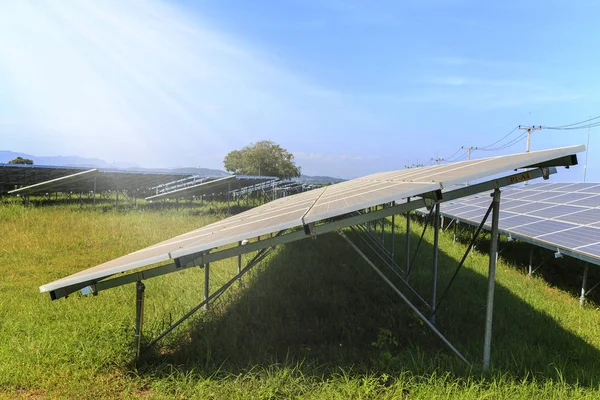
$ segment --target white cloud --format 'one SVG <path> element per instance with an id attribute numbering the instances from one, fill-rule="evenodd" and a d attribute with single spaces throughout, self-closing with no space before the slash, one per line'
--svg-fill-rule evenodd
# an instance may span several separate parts
<path id="1" fill-rule="evenodd" d="M 199 165 L 220 166 L 217 155 L 260 139 L 272 132 L 297 131 L 315 132 L 318 116 L 323 109 L 334 108 L 353 119 L 357 113 L 345 104 L 337 92 L 312 84 L 278 67 L 252 46 L 217 31 L 197 16 L 188 16 L 181 8 L 161 0 L 33 1 L 0 2 L 0 88 L 9 88 L 3 96 L 13 104 L 16 111 L 9 115 L 0 110 L 0 129 L 21 132 L 26 142 L 16 140 L 13 133 L 3 147 L 43 154 L 73 153 L 104 158 L 110 161 L 129 161 L 149 166 Z"/>

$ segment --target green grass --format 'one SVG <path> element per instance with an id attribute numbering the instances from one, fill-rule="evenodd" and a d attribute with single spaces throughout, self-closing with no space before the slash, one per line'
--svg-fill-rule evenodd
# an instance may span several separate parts
<path id="1" fill-rule="evenodd" d="M 133 363 L 133 350 L 135 287 L 130 285 L 102 292 L 93 298 L 77 294 L 54 302 L 37 290 L 40 285 L 219 219 L 219 215 L 204 215 L 193 209 L 120 209 L 71 205 L 47 207 L 23 207 L 17 203 L 0 205 L 0 397 L 153 398 L 354 398 L 358 399 L 401 398 L 598 398 L 600 371 L 600 312 L 594 302 L 581 308 L 570 290 L 549 285 L 541 276 L 527 277 L 513 249 L 510 261 L 501 258 L 498 267 L 491 374 L 480 372 L 488 256 L 472 252 L 439 312 L 438 326 L 475 365 L 468 370 L 403 304 L 338 235 L 332 234 L 278 248 L 225 296 L 166 337 L 138 363 Z M 203 273 L 201 269 L 192 269 L 146 281 L 145 336 L 152 337 L 203 299 Z M 440 293 L 467 246 L 452 242 L 451 233 L 440 237 Z M 430 292 L 431 237 L 428 233 L 411 281 L 425 293 Z M 237 271 L 236 259 L 211 264 L 211 287 L 214 291 Z M 397 235 L 397 259 L 402 259 L 402 233 Z M 414 223 L 413 250 L 421 227 Z"/>

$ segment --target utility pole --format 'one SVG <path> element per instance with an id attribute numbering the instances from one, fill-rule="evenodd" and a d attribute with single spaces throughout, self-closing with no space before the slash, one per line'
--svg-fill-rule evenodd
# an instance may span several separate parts
<path id="1" fill-rule="evenodd" d="M 527 130 L 527 139 L 526 152 L 530 152 L 530 145 L 531 135 L 532 131 L 539 130 L 543 129 L 542 128 L 541 126 L 523 126 L 519 125 L 518 128 L 521 130 Z"/>
<path id="2" fill-rule="evenodd" d="M 583 181 L 585 184 L 586 180 L 587 168 L 588 163 L 589 145 L 590 133 L 591 125 L 591 121 L 588 125 L 588 131 L 586 149 L 586 155 L 584 169 L 584 174 Z M 591 120 L 592 119 L 590 115 L 590 122 Z"/>
<path id="3" fill-rule="evenodd" d="M 527 130 L 527 136 L 526 153 L 530 152 L 530 147 L 531 135 L 532 131 L 539 130 L 543 129 L 542 128 L 541 126 L 537 126 L 537 127 L 533 125 L 531 126 L 523 126 L 519 125 L 518 128 L 521 130 Z M 524 181 L 524 185 L 528 185 L 528 181 Z"/>
<path id="4" fill-rule="evenodd" d="M 471 160 L 471 152 L 478 149 L 478 147 L 469 146 L 471 147 L 469 147 L 461 146 L 461 149 L 466 149 L 468 152 L 468 160 Z M 468 180 L 466 183 L 466 186 L 470 185 L 469 184 Z"/>

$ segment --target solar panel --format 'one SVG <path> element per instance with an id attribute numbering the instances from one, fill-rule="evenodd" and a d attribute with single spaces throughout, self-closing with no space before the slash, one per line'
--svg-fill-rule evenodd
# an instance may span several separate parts
<path id="1" fill-rule="evenodd" d="M 551 182 L 541 182 L 537 183 L 533 183 L 526 186 L 530 190 L 538 190 L 536 191 L 545 190 L 552 190 L 553 187 L 556 187 L 561 185 L 561 183 Z M 517 189 L 513 189 L 519 191 L 525 190 L 522 188 Z"/>
<path id="2" fill-rule="evenodd" d="M 557 232 L 576 227 L 576 225 L 571 224 L 559 221 L 549 220 L 542 220 L 534 223 L 518 226 L 510 229 L 510 231 L 519 234 L 534 238 L 543 235 Z"/>
<path id="3" fill-rule="evenodd" d="M 545 218 L 557 218 L 561 216 L 578 212 L 583 210 L 582 208 L 573 206 L 563 205 L 557 205 L 551 207 L 543 208 L 529 213 L 528 215 L 530 215 Z"/>
<path id="4" fill-rule="evenodd" d="M 523 186 L 504 189 L 502 193 L 501 209 L 499 221 L 499 227 L 504 233 L 513 235 L 544 247 L 553 246 L 577 257 L 582 254 L 586 256 L 585 260 L 600 265 L 600 211 L 600 188 L 600 183 L 555 183 L 541 182 Z M 441 208 L 442 215 L 451 218 L 458 218 L 474 225 L 480 223 L 479 213 L 459 207 L 460 204 L 472 206 L 475 204 L 486 205 L 479 202 L 485 197 L 479 195 L 457 200 L 453 209 Z"/>
<path id="5" fill-rule="evenodd" d="M 485 214 L 487 212 L 487 208 L 483 208 L 479 207 L 471 211 L 463 213 L 460 214 L 461 217 L 467 219 L 481 219 Z"/>
<path id="6" fill-rule="evenodd" d="M 575 201 L 569 204 L 573 205 L 589 207 L 600 207 L 600 195 L 591 195 L 591 197 L 587 197 L 587 198 Z"/>
<path id="7" fill-rule="evenodd" d="M 505 200 L 505 198 L 503 195 L 503 200 L 501 203 L 501 210 L 505 210 L 510 211 L 515 208 L 521 206 L 528 204 L 530 204 L 528 202 L 520 200 L 512 200 L 514 199 Z"/>
<path id="8" fill-rule="evenodd" d="M 600 244 L 593 244 L 595 245 L 591 245 L 580 248 L 579 251 L 585 254 L 588 254 L 594 257 L 599 258 L 600 258 Z"/>
<path id="9" fill-rule="evenodd" d="M 276 233 L 287 229 L 304 226 L 305 230 L 315 223 L 334 218 L 347 218 L 356 211 L 402 199 L 436 193 L 447 187 L 456 188 L 456 184 L 513 172 L 516 168 L 574 164 L 573 154 L 585 150 L 583 145 L 568 148 L 540 151 L 419 168 L 379 173 L 302 193 L 285 197 L 168 240 L 40 287 L 40 291 L 53 291 L 57 289 L 98 281 L 114 274 L 168 260 L 206 252 L 217 247 L 235 244 L 245 239 Z M 415 202 L 414 209 L 422 207 L 422 202 Z"/>
<path id="10" fill-rule="evenodd" d="M 544 208 L 553 207 L 554 205 L 549 203 L 535 202 L 527 202 L 529 203 L 523 205 L 511 208 L 510 211 L 515 213 L 526 214 L 537 211 Z"/>
<path id="11" fill-rule="evenodd" d="M 583 226 L 579 226 L 572 229 L 569 229 L 562 232 L 543 235 L 539 236 L 539 239 L 558 246 L 572 249 L 600 242 L 600 229 Z"/>
<path id="12" fill-rule="evenodd" d="M 582 225 L 590 225 L 596 223 L 600 221 L 600 209 L 594 208 L 580 208 L 578 212 L 568 214 L 556 217 L 556 219 L 563 221 L 577 224 Z"/>
<path id="13" fill-rule="evenodd" d="M 518 218 L 511 217 L 510 219 L 501 219 L 499 222 L 500 229 L 506 230 L 510 230 L 514 228 L 531 224 L 542 221 L 542 219 L 540 218 L 524 215 L 512 214 Z"/>
<path id="14" fill-rule="evenodd" d="M 94 169 L 74 167 L 61 167 L 35 166 L 19 166 L 8 168 L 0 168 L 0 183 L 8 176 L 11 182 L 19 182 L 17 186 L 27 185 L 26 186 L 10 190 L 10 194 L 44 194 L 48 192 L 64 192 L 83 193 L 91 191 L 104 192 L 111 190 L 127 190 L 131 192 L 138 190 L 147 190 L 154 186 L 192 175 L 188 173 L 149 171 L 135 171 L 111 169 Z"/>
<path id="15" fill-rule="evenodd" d="M 552 203 L 563 204 L 568 203 L 572 203 L 576 201 L 579 201 L 592 196 L 591 194 L 580 193 L 576 192 L 568 193 L 555 196 L 550 196 L 546 201 Z"/>
<path id="16" fill-rule="evenodd" d="M 529 191 L 529 193 L 523 193 L 519 198 L 525 201 L 545 201 L 550 202 L 553 198 L 561 196 L 562 194 L 558 192 L 554 192 L 554 193 L 546 191 Z"/>
<path id="17" fill-rule="evenodd" d="M 597 187 L 598 187 L 598 183 L 575 183 L 568 187 L 570 192 L 588 192 L 591 188 L 592 190 Z"/>
<path id="18" fill-rule="evenodd" d="M 597 185 L 592 186 L 579 190 L 579 192 L 585 193 L 600 194 L 600 185 L 596 184 Z"/>
<path id="19" fill-rule="evenodd" d="M 543 189 L 545 190 L 543 191 L 562 192 L 571 192 L 571 191 L 570 187 L 574 185 L 573 183 L 556 183 L 555 185 L 550 188 Z"/>

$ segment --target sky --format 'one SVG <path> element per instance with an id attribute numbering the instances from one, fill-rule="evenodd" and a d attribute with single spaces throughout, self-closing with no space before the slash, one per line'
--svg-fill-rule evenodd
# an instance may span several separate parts
<path id="1" fill-rule="evenodd" d="M 283 0 L 279 1 L 71 0 L 0 0 L 0 148 L 39 156 L 68 155 L 100 158 L 112 163 L 162 168 L 193 166 L 221 169 L 224 156 L 230 151 L 261 140 L 272 140 L 291 152 L 304 174 L 350 178 L 416 164 L 430 164 L 435 157 L 456 160 L 467 157 L 461 146 L 501 148 L 514 141 L 514 145 L 495 151 L 473 150 L 473 159 L 525 151 L 525 131 L 513 130 L 518 125 L 561 126 L 600 115 L 600 30 L 597 26 L 600 1 L 513 1 L 491 2 L 451 0 L 361 1 L 355 0 Z M 531 135 L 531 150 L 587 143 L 588 129 L 565 131 L 544 129 Z M 600 181 L 600 127 L 591 129 L 587 181 Z M 585 154 L 579 155 L 580 165 L 559 173 L 558 181 L 582 181 Z"/>

